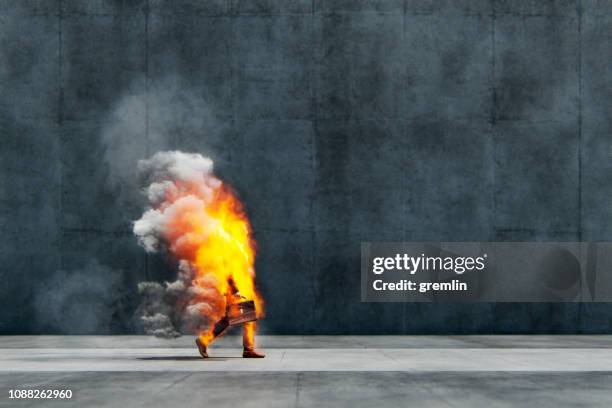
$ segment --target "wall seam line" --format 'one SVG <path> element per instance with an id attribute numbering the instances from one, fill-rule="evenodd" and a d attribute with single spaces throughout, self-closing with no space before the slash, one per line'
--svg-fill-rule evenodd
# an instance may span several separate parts
<path id="1" fill-rule="evenodd" d="M 59 269 L 63 269 L 63 258 L 62 253 L 63 239 L 61 230 L 63 227 L 63 156 L 63 120 L 64 100 L 63 77 L 63 48 L 62 44 L 63 40 L 63 2 L 60 0 L 58 2 L 59 11 L 58 9 L 58 108 L 57 113 L 58 139 L 58 156 L 59 154 L 58 167 L 58 223 L 60 227 L 59 240 L 58 244 L 59 246 Z"/>
<path id="2" fill-rule="evenodd" d="M 147 0 L 145 4 L 145 12 L 144 29 L 145 33 L 144 42 L 144 76 L 145 96 L 144 100 L 145 106 L 145 132 L 144 136 L 145 142 L 145 157 L 148 158 L 150 153 L 149 138 L 150 115 L 149 108 L 150 110 L 149 89 L 149 24 L 150 2 L 151 1 Z M 146 282 L 150 280 L 150 273 L 149 271 L 150 261 L 148 252 L 144 250 L 144 274 Z"/>

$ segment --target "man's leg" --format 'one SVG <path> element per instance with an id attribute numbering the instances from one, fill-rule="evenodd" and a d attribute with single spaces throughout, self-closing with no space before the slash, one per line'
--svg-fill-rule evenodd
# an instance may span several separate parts
<path id="1" fill-rule="evenodd" d="M 243 358 L 262 358 L 266 356 L 255 351 L 255 329 L 256 327 L 255 322 L 248 322 L 243 324 L 243 347 L 244 349 L 243 354 Z"/>
<path id="2" fill-rule="evenodd" d="M 196 344 L 198 348 L 199 352 L 203 358 L 208 358 L 207 350 L 207 346 L 211 343 L 225 331 L 229 326 L 229 321 L 227 317 L 224 317 L 216 323 L 212 331 L 201 335 L 196 339 Z"/>

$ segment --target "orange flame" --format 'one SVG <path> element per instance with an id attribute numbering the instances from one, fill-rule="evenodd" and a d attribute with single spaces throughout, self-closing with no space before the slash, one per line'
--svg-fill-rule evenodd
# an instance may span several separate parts
<path id="1" fill-rule="evenodd" d="M 251 226 L 240 202 L 231 189 L 220 182 L 214 190 L 212 199 L 207 201 L 197 200 L 197 204 L 177 210 L 171 218 L 166 233 L 166 238 L 170 244 L 171 251 L 180 258 L 188 260 L 195 269 L 195 277 L 192 284 L 199 291 L 194 303 L 206 301 L 211 307 L 205 311 L 213 324 L 223 316 L 228 302 L 232 302 L 230 280 L 241 295 L 255 302 L 257 317 L 263 317 L 263 300 L 256 289 L 254 279 L 255 242 L 252 238 Z M 163 208 L 171 205 L 179 200 L 187 201 L 191 195 L 195 195 L 195 186 L 180 184 L 174 194 L 168 193 Z M 254 346 L 255 323 L 246 323 L 244 329 L 245 343 Z M 208 331 L 197 333 L 203 343 L 208 345 L 213 339 L 212 326 Z M 217 296 L 207 296 L 212 285 L 218 291 Z"/>
<path id="2" fill-rule="evenodd" d="M 215 221 L 214 230 L 209 232 L 208 239 L 198 247 L 195 259 L 195 264 L 198 271 L 203 271 L 214 276 L 219 280 L 221 293 L 227 293 L 229 289 L 228 284 L 230 278 L 242 296 L 255 301 L 257 310 L 262 310 L 263 303 L 256 290 L 254 282 L 255 273 L 254 268 L 255 244 L 251 237 L 251 227 L 239 201 L 229 189 L 222 185 L 216 192 L 211 204 L 207 210 L 207 214 Z"/>

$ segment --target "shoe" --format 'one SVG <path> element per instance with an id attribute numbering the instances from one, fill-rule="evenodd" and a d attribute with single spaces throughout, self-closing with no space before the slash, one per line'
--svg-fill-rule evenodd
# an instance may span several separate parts
<path id="1" fill-rule="evenodd" d="M 243 358 L 264 358 L 265 356 L 264 354 L 256 352 L 254 349 L 245 348 L 243 352 Z"/>
<path id="2" fill-rule="evenodd" d="M 196 338 L 195 342 L 198 348 L 199 352 L 202 357 L 203 358 L 207 358 L 209 357 L 207 353 L 207 347 L 203 344 L 201 342 L 199 338 Z"/>

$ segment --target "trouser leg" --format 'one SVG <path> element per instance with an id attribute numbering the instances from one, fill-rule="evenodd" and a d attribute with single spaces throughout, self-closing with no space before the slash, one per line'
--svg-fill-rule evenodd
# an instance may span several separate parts
<path id="1" fill-rule="evenodd" d="M 255 322 L 247 322 L 243 324 L 243 346 L 245 350 L 253 350 L 255 347 L 255 342 L 254 338 L 255 332 Z"/>
<path id="2" fill-rule="evenodd" d="M 255 334 L 255 330 L 256 326 L 255 322 L 248 322 L 243 325 L 243 348 L 244 346 L 243 357 L 246 358 L 261 358 L 265 357 L 265 355 L 256 351 L 255 350 L 255 339 L 254 341 Z"/>
<path id="3" fill-rule="evenodd" d="M 213 330 L 213 340 L 223 334 L 225 330 L 229 327 L 229 319 L 226 317 L 224 317 L 216 323 Z"/>

